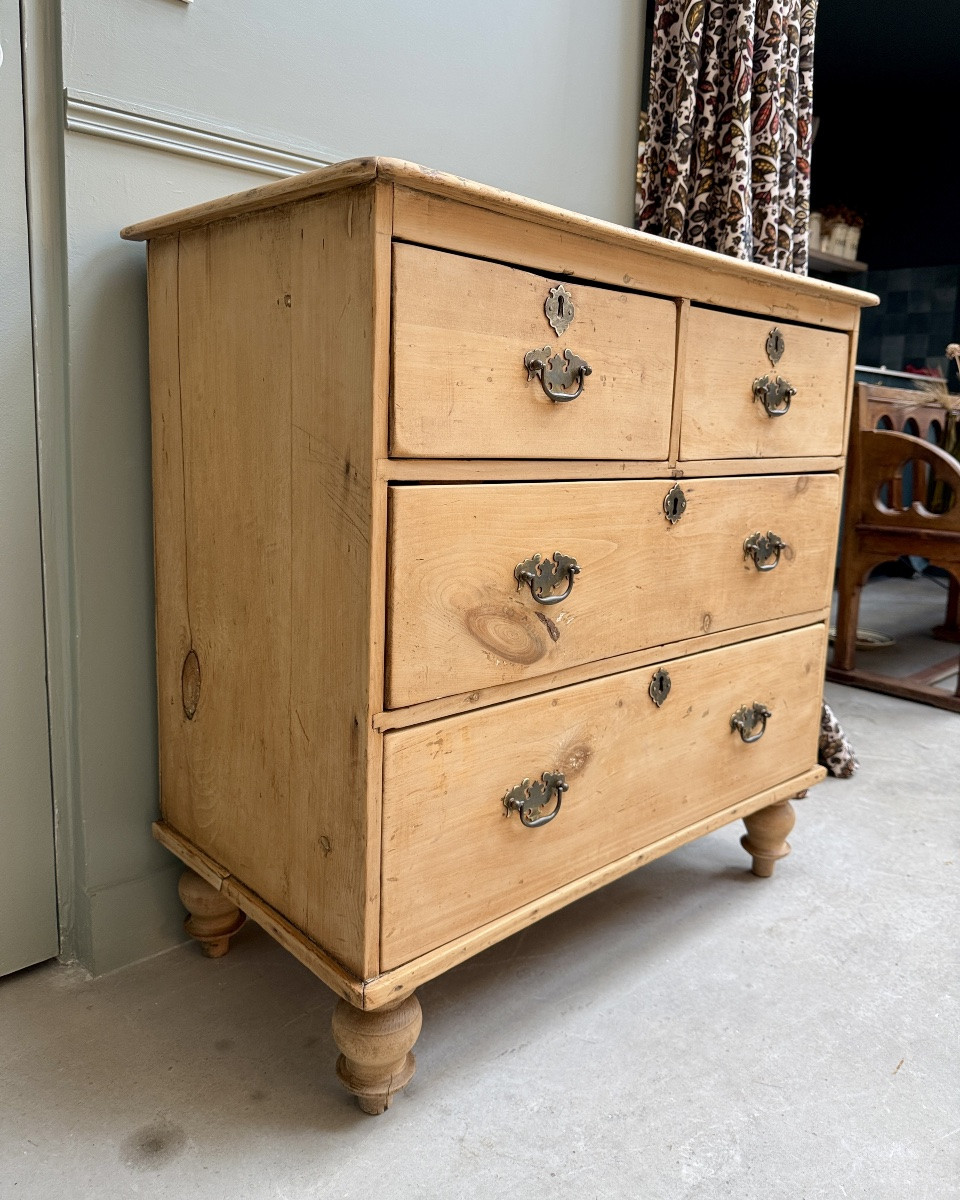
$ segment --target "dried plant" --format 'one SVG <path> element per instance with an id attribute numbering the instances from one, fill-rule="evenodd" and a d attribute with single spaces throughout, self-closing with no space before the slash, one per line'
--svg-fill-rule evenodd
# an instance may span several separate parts
<path id="1" fill-rule="evenodd" d="M 917 385 L 919 390 L 923 392 L 935 403 L 952 412 L 960 412 L 960 395 L 952 394 L 948 391 L 947 379 L 942 378 L 918 376 Z M 946 356 L 956 362 L 960 371 L 960 343 L 949 343 L 946 348 Z"/>

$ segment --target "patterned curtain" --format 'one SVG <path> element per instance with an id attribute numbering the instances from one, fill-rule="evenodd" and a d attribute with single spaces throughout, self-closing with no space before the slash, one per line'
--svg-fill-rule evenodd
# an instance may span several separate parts
<path id="1" fill-rule="evenodd" d="M 808 244 L 813 48 L 817 0 L 653 0 L 655 8 L 649 112 L 649 138 L 644 155 L 639 228 L 665 237 L 806 275 Z"/>

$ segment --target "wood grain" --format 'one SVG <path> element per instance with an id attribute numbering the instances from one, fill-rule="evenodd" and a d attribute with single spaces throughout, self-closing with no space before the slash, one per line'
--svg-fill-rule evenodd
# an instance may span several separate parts
<path id="1" fill-rule="evenodd" d="M 501 265 L 397 243 L 394 250 L 392 454 L 400 457 L 621 458 L 665 461 L 668 451 L 673 380 L 676 307 L 667 301 L 573 283 L 567 285 L 576 311 L 562 338 L 549 325 L 543 309 L 549 288 L 559 282 Z M 554 355 L 569 347 L 592 367 L 579 398 L 568 402 L 553 402 L 523 365 L 526 352 L 548 346 Z"/>
<path id="2" fill-rule="evenodd" d="M 858 311 L 853 327 L 848 335 L 847 360 L 847 372 L 844 393 L 844 421 L 842 446 L 846 452 L 849 447 L 853 413 L 853 401 L 855 384 L 858 337 L 862 314 Z"/>
<path id="3" fill-rule="evenodd" d="M 825 621 L 831 616 L 828 605 L 803 613 L 798 613 L 743 625 L 668 643 L 660 643 L 635 651 L 480 690 L 465 692 L 377 714 L 373 721 L 374 728 L 381 731 L 404 728 L 464 712 L 474 711 L 550 689 L 568 687 L 574 684 L 654 664 L 667 657 L 675 657 L 719 648 L 747 638 L 754 639 Z"/>
<path id="4" fill-rule="evenodd" d="M 901 677 L 881 675 L 857 668 L 847 670 L 829 666 L 826 671 L 826 678 L 832 682 L 889 695 L 960 713 L 960 695 L 929 684 L 920 683 Z"/>
<path id="5" fill-rule="evenodd" d="M 773 322 L 693 307 L 690 314 L 685 371 L 685 401 L 680 451 L 681 459 L 837 455 L 842 453 L 850 341 L 844 334 L 781 323 L 786 349 L 775 368 L 766 356 L 765 343 Z M 780 375 L 798 390 L 786 415 L 770 417 L 752 392 L 755 379 Z"/>
<path id="6" fill-rule="evenodd" d="M 844 458 L 839 456 L 799 457 L 768 459 L 730 459 L 689 461 L 677 464 L 622 461 L 529 460 L 523 461 L 481 459 L 409 460 L 392 459 L 377 461 L 377 478 L 397 482 L 467 482 L 500 481 L 636 479 L 646 478 L 681 479 L 691 476 L 771 475 L 837 471 L 843 466 Z"/>
<path id="7" fill-rule="evenodd" d="M 373 482 L 374 452 L 385 436 L 387 386 L 389 245 L 384 240 L 384 225 L 389 223 L 389 192 L 373 187 L 351 192 L 340 192 L 296 210 L 289 238 L 297 291 L 294 298 L 293 489 L 288 501 L 294 548 L 290 581 L 293 618 L 289 735 L 293 755 L 290 788 L 291 818 L 284 856 L 296 904 L 285 912 L 304 932 L 361 976 L 377 969 L 380 740 L 370 727 L 382 697 L 386 492 Z"/>
<path id="8" fill-rule="evenodd" d="M 679 459 L 684 390 L 686 374 L 687 354 L 687 341 L 691 303 L 685 299 L 679 299 L 677 303 L 677 320 L 675 354 L 675 371 L 673 389 L 669 460 L 670 466 L 675 468 Z"/>
<path id="9" fill-rule="evenodd" d="M 577 878 L 552 893 L 472 931 L 396 969 L 362 980 L 351 976 L 250 891 L 243 888 L 220 867 L 163 822 L 156 822 L 152 828 L 157 840 L 210 883 L 226 889 L 227 896 L 338 995 L 366 1011 L 391 1007 L 424 983 L 479 952 L 549 914 L 682 845 L 782 799 L 796 796 L 822 780 L 826 772 L 818 765 L 777 786 L 750 797 L 586 875 Z"/>
<path id="10" fill-rule="evenodd" d="M 747 832 L 741 839 L 741 845 L 752 856 L 752 873 L 759 878 L 769 878 L 773 874 L 776 862 L 789 855 L 791 848 L 786 839 L 795 824 L 795 811 L 788 800 L 783 800 L 747 816 L 744 820 Z"/>
<path id="11" fill-rule="evenodd" d="M 332 1018 L 332 1034 L 341 1054 L 337 1063 L 337 1075 L 344 1086 L 355 1095 L 361 1110 L 371 1115 L 379 1115 L 389 1107 L 395 1095 L 407 1085 L 415 1072 L 415 1060 L 412 1050 L 421 1029 L 422 1015 L 418 999 L 411 994 L 402 1003 L 373 1012 L 365 1011 L 344 1001 L 338 1003 Z"/>
<path id="12" fill-rule="evenodd" d="M 886 530 L 892 537 L 900 532 L 905 544 L 915 533 L 920 540 L 926 533 L 956 542 L 960 551 L 960 462 L 940 447 L 909 434 L 883 430 L 859 431 L 857 461 L 859 472 L 859 487 L 851 515 L 866 530 Z M 907 464 L 913 464 L 916 497 L 909 506 L 897 507 L 892 499 L 889 507 L 878 500 L 878 493 L 885 483 L 900 481 Z M 927 510 L 925 478 L 944 482 L 956 499 L 947 511 L 940 513 Z M 893 558 L 914 551 L 901 549 L 891 540 L 890 547 Z"/>
<path id="13" fill-rule="evenodd" d="M 394 968 L 567 883 L 572 873 L 585 874 L 729 806 L 746 794 L 764 790 L 815 765 L 825 629 L 820 625 L 667 663 L 673 689 L 660 709 L 647 694 L 652 670 L 631 672 L 385 736 L 381 953 L 383 969 Z M 502 799 L 511 788 L 544 772 L 564 772 L 569 788 L 558 817 L 543 828 L 525 829 L 516 816 L 506 817 Z M 764 703 L 772 713 L 761 740 L 747 746 L 731 728 L 730 717 L 742 704 Z"/>
<path id="14" fill-rule="evenodd" d="M 281 301 L 290 288 L 286 252 L 288 214 L 282 211 L 227 226 L 213 226 L 180 238 L 178 351 L 183 453 L 183 492 L 185 509 L 186 601 L 199 680 L 194 718 L 180 712 L 177 734 L 187 771 L 177 779 L 162 771 L 161 812 L 174 826 L 280 906 L 288 905 L 284 838 L 255 836 L 269 810 L 279 830 L 287 818 L 289 763 L 288 705 L 277 700 L 290 694 L 290 603 L 275 603 L 276 593 L 288 593 L 290 565 L 290 312 Z M 233 577 L 244 578 L 244 589 L 224 585 Z M 173 753 L 170 739 L 163 740 L 167 755 Z M 178 663 L 177 700 L 182 702 Z"/>
<path id="15" fill-rule="evenodd" d="M 841 330 L 850 330 L 858 307 L 875 301 L 864 293 L 795 276 L 601 222 L 568 221 L 563 213 L 549 222 L 541 211 L 505 203 L 488 207 L 417 188 L 402 186 L 398 179 L 395 189 L 394 236 L 398 239 L 505 262 L 559 276 L 569 276 L 669 298 L 686 298 L 696 303 L 749 312 Z"/>
<path id="16" fill-rule="evenodd" d="M 660 294 L 772 314 L 838 328 L 852 328 L 847 310 L 880 303 L 876 296 L 834 284 L 793 275 L 669 241 L 405 161 L 388 158 L 360 158 L 239 193 L 126 227 L 121 236 L 132 240 L 160 237 L 378 179 L 395 186 L 397 201 L 393 226 L 397 237 L 533 267 L 551 274 L 577 274 Z M 573 260 L 583 263 L 586 270 L 569 269 Z M 550 260 L 568 265 L 563 269 L 550 265 Z M 629 272 L 643 262 L 636 277 Z"/>
<path id="17" fill-rule="evenodd" d="M 820 609 L 828 602 L 836 545 L 839 487 L 836 475 L 684 480 L 688 510 L 675 526 L 665 520 L 662 504 L 667 488 L 660 481 L 392 487 L 387 708 L 393 708 L 538 675 L 667 642 L 797 612 Z M 555 551 L 574 557 L 581 568 L 568 601 L 550 607 L 535 603 L 528 588 L 518 589 L 513 568 L 535 552 L 547 558 Z M 743 542 L 751 533 L 776 531 L 789 544 L 776 569 L 760 573 L 744 555 Z"/>
<path id="18" fill-rule="evenodd" d="M 919 555 L 946 569 L 952 578 L 947 603 L 947 626 L 934 631 L 955 638 L 957 605 L 960 594 L 960 464 L 944 450 L 919 437 L 898 431 L 909 418 L 925 429 L 933 419 L 945 420 L 944 409 L 918 403 L 917 394 L 861 384 L 856 388 L 846 489 L 846 516 L 842 532 L 834 655 L 826 676 L 831 680 L 960 712 L 960 677 L 953 695 L 934 685 L 938 681 L 923 671 L 904 678 L 855 669 L 857 628 L 862 585 L 876 566 L 904 555 Z M 934 512 L 926 507 L 929 490 L 936 480 L 955 498 L 946 512 Z M 908 464 L 912 470 L 913 500 L 905 504 L 904 477 Z M 895 429 L 875 429 L 876 423 L 884 417 Z"/>
<path id="19" fill-rule="evenodd" d="M 224 221 L 323 195 L 327 193 L 372 182 L 381 174 L 378 159 L 369 157 L 351 160 L 232 194 L 130 225 L 121 230 L 121 237 L 128 240 L 158 239 L 200 228 L 208 224 Z"/>
<path id="20" fill-rule="evenodd" d="M 194 792 L 183 701 L 182 669 L 193 651 L 187 566 L 185 460 L 183 441 L 179 354 L 179 243 L 176 239 L 151 242 L 147 253 L 153 497 L 156 653 L 160 799 L 162 809 L 171 803 L 180 808 L 188 825 Z M 198 661 L 197 677 L 200 690 L 203 686 Z M 195 827 L 196 836 L 202 836 L 199 825 Z"/>
<path id="21" fill-rule="evenodd" d="M 712 816 L 680 830 L 582 877 L 577 878 L 546 896 L 521 907 L 374 979 L 364 981 L 364 1007 L 373 1008 L 394 1003 L 421 985 L 511 935 L 590 893 L 685 844 L 783 799 L 797 797 L 822 780 L 827 772 L 822 766 L 815 766 L 775 787 L 736 803 Z"/>
<path id="22" fill-rule="evenodd" d="M 375 971 L 378 840 L 379 736 L 371 731 L 371 716 L 382 707 L 382 654 L 371 655 L 372 596 L 380 595 L 376 624 L 382 628 L 385 492 L 374 510 L 374 358 L 387 353 L 387 325 L 376 296 L 377 196 L 367 187 L 182 234 L 177 256 L 162 248 L 156 269 L 167 277 L 178 259 L 179 320 L 154 340 L 166 356 L 154 373 L 158 417 L 158 627 L 163 813 L 173 826 L 358 975 Z M 197 655 L 196 711 L 190 720 L 182 705 L 181 670 L 189 650 Z M 386 374 L 382 367 L 378 393 L 385 410 Z"/>
<path id="23" fill-rule="evenodd" d="M 236 879 L 221 865 L 216 863 L 205 853 L 162 819 L 151 826 L 154 838 L 246 914 L 339 996 L 358 1006 L 363 1006 L 364 982 L 348 971 L 308 938 L 280 913 Z"/>
<path id="24" fill-rule="evenodd" d="M 229 872 L 173 828 L 163 819 L 151 823 L 151 832 L 156 841 L 174 854 L 187 866 L 216 890 L 220 891 L 224 880 L 229 876 Z"/>
<path id="25" fill-rule="evenodd" d="M 205 958 L 221 958 L 229 951 L 230 939 L 244 924 L 246 918 L 224 893 L 221 886 L 213 886 L 202 876 L 188 868 L 182 874 L 178 882 L 178 892 L 181 902 L 189 914 L 184 924 L 185 931 L 198 942 Z"/>
<path id="26" fill-rule="evenodd" d="M 850 391 L 859 309 L 875 297 L 677 245 L 400 161 L 366 158 L 133 226 L 124 235 L 149 239 L 162 812 L 155 835 L 197 873 L 188 895 L 218 926 L 197 930 L 222 949 L 240 908 L 357 1010 L 387 1010 L 445 968 L 625 872 L 720 825 L 781 803 L 823 776 L 814 764 L 843 453 L 844 389 Z M 378 1109 L 412 1064 L 372 1045 L 398 1018 L 365 1022 L 341 1010 L 349 1084 Z M 576 352 L 594 368 L 578 401 L 556 405 L 525 374 L 523 354 L 544 345 Z M 504 815 L 505 791 L 547 769 L 562 769 L 571 785 L 558 820 L 535 831 Z M 572 553 L 583 567 L 568 602 L 545 608 L 517 589 L 512 570 L 523 557 Z M 787 418 L 768 419 L 752 400 L 753 378 L 770 371 L 762 346 L 772 322 L 783 326 L 788 349 L 778 369 L 799 389 Z M 743 553 L 744 537 L 770 529 L 789 543 L 777 569 L 760 575 Z M 748 747 L 729 726 L 734 709 L 757 700 L 774 712 L 762 740 Z M 560 340 L 542 313 L 547 288 L 564 280 L 578 311 Z M 689 507 L 677 526 L 667 525 L 661 503 L 672 481 L 681 479 Z M 661 662 L 674 678 L 670 697 L 657 710 L 646 689 Z"/>

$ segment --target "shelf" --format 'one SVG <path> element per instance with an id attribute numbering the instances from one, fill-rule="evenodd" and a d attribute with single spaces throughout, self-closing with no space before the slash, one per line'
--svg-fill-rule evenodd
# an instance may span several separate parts
<path id="1" fill-rule="evenodd" d="M 868 270 L 868 265 L 858 260 L 852 260 L 836 255 L 817 250 L 811 248 L 808 253 L 809 269 L 825 272 L 862 273 Z"/>

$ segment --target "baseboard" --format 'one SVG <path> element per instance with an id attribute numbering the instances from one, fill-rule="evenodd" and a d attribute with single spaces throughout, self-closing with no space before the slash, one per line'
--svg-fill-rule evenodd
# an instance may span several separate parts
<path id="1" fill-rule="evenodd" d="M 82 965 L 98 976 L 161 952 L 187 940 L 183 927 L 184 911 L 177 894 L 177 881 L 181 868 L 179 863 L 172 862 L 146 876 L 95 890 L 89 896 L 90 937 L 85 939 L 88 950 Z"/>

